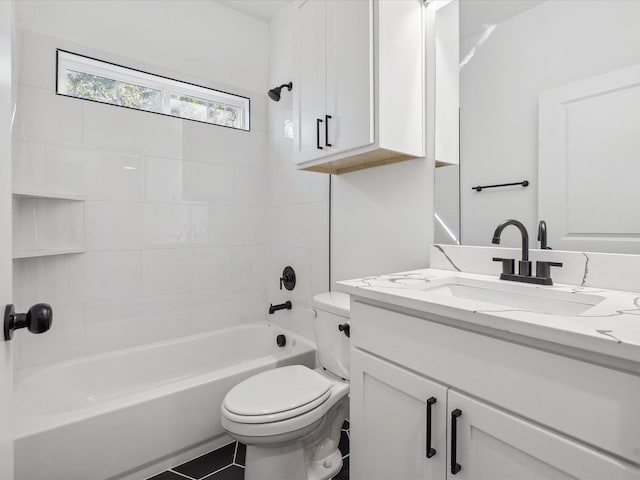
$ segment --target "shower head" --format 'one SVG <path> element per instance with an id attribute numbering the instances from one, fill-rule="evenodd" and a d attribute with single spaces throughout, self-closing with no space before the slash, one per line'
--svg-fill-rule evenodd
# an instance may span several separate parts
<path id="1" fill-rule="evenodd" d="M 280 86 L 269 90 L 268 95 L 272 100 L 276 101 L 276 102 L 280 100 L 281 95 L 281 91 L 283 87 L 287 87 L 288 91 L 292 91 L 292 82 L 287 83 Z"/>

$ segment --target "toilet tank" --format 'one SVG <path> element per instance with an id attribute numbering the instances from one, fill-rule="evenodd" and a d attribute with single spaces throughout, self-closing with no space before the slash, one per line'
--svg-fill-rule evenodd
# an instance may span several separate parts
<path id="1" fill-rule="evenodd" d="M 350 313 L 350 295 L 339 292 L 326 292 L 313 296 L 313 306 L 317 314 L 314 327 L 319 361 L 320 365 L 333 374 L 344 379 L 350 379 L 350 366 L 349 362 L 350 352 L 350 339 L 337 327 L 349 321 Z"/>

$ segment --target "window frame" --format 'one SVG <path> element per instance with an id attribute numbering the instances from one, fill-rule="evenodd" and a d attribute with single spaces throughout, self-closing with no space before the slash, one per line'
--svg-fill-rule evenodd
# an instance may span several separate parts
<path id="1" fill-rule="evenodd" d="M 55 90 L 57 95 L 155 114 L 238 130 L 250 132 L 250 98 L 248 97 L 190 83 L 128 67 L 61 49 L 56 49 L 56 86 Z M 119 82 L 162 91 L 162 112 L 153 111 L 80 97 L 68 94 L 66 88 L 66 75 L 69 70 L 105 78 Z M 171 95 L 187 96 L 207 101 L 231 106 L 239 109 L 238 126 L 226 125 L 174 115 L 169 110 Z"/>

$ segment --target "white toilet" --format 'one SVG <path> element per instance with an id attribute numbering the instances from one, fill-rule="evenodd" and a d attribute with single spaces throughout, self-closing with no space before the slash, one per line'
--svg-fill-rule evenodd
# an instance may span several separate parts
<path id="1" fill-rule="evenodd" d="M 313 297 L 313 306 L 317 313 L 315 320 L 315 334 L 320 368 L 313 370 L 301 365 L 287 366 L 260 373 L 238 384 L 227 393 L 222 405 L 222 425 L 232 437 L 247 445 L 245 475 L 245 480 L 326 480 L 338 473 L 342 466 L 342 456 L 338 448 L 341 426 L 348 413 L 349 373 L 349 339 L 339 327 L 349 321 L 349 295 L 337 292 L 326 292 Z"/>

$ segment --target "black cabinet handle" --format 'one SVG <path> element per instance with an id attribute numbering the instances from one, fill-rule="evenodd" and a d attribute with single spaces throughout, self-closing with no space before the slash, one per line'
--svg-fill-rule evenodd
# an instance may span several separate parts
<path id="1" fill-rule="evenodd" d="M 451 414 L 451 474 L 457 474 L 462 469 L 461 465 L 457 463 L 456 459 L 457 455 L 457 418 L 462 415 L 462 411 L 459 409 L 454 409 Z"/>
<path id="2" fill-rule="evenodd" d="M 426 402 L 426 457 L 429 458 L 433 457 L 436 453 L 436 450 L 431 446 L 432 424 L 432 411 L 431 406 L 437 402 L 436 397 L 430 397 Z"/>
<path id="3" fill-rule="evenodd" d="M 325 115 L 325 146 L 330 147 L 332 147 L 332 144 L 328 143 L 328 136 L 329 134 L 328 129 L 329 119 L 333 119 L 331 115 Z"/>
<path id="4" fill-rule="evenodd" d="M 317 149 L 323 149 L 323 148 L 320 144 L 320 124 L 324 121 L 318 117 L 316 125 L 317 141 Z"/>

